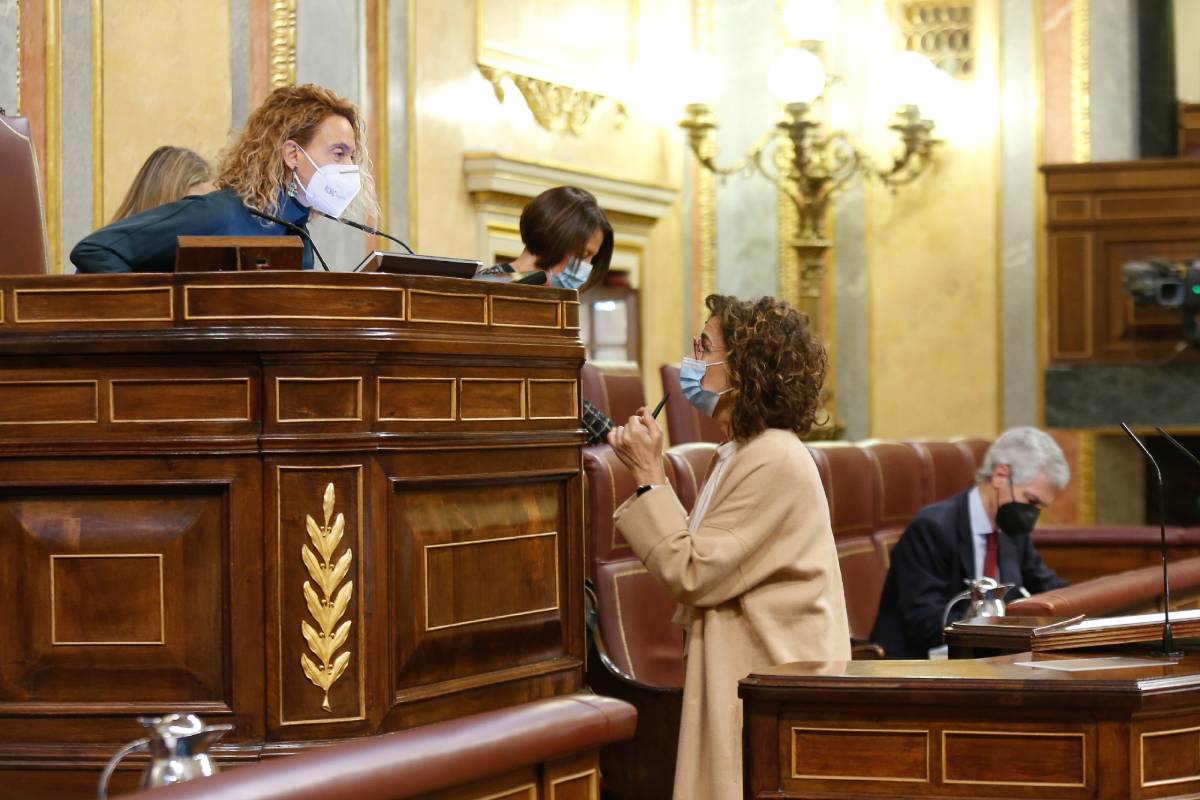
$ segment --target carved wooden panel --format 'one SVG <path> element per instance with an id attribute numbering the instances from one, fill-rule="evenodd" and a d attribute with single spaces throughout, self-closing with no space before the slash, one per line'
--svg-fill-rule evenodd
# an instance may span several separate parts
<path id="1" fill-rule="evenodd" d="M 58 423 L 98 423 L 100 418 L 98 381 L 94 380 L 29 380 L 25 381 L 0 381 L 0 426 Z"/>
<path id="2" fill-rule="evenodd" d="M 411 308 L 409 318 L 411 322 L 434 322 L 453 325 L 480 326 L 487 324 L 487 296 L 481 293 L 469 292 L 439 292 L 415 289 L 410 292 Z"/>
<path id="3" fill-rule="evenodd" d="M 578 382 L 573 379 L 538 379 L 530 378 L 528 382 L 528 406 L 530 419 L 563 419 L 576 420 L 580 418 L 580 412 L 578 400 Z"/>
<path id="4" fill-rule="evenodd" d="M 386 422 L 454 422 L 457 418 L 457 381 L 452 377 L 410 377 L 379 377 L 377 392 L 378 404 L 377 419 Z"/>
<path id="5" fill-rule="evenodd" d="M 1200 782 L 1200 727 L 1184 727 L 1141 733 L 1139 739 L 1140 761 L 1138 767 L 1140 774 L 1140 787 L 1145 788 L 1195 782 Z"/>
<path id="6" fill-rule="evenodd" d="M 929 731 L 923 730 L 861 729 L 792 727 L 790 748 L 791 762 L 791 777 L 795 779 L 860 780 L 928 783 Z"/>
<path id="7" fill-rule="evenodd" d="M 173 291 L 172 287 L 148 288 L 114 287 L 105 289 L 64 287 L 60 288 L 16 289 L 14 293 L 14 322 L 21 324 L 86 324 L 158 322 L 170 322 L 173 318 Z"/>
<path id="8" fill-rule="evenodd" d="M 232 706 L 227 660 L 229 632 L 227 579 L 224 564 L 228 548 L 228 488 L 218 485 L 180 486 L 143 484 L 123 487 L 79 486 L 70 496 L 35 488 L 0 490 L 0 580 L 0 612 L 8 617 L 0 626 L 0 703 L 36 697 L 75 704 L 208 702 Z"/>
<path id="9" fill-rule="evenodd" d="M 558 301 L 504 297 L 491 297 L 491 321 L 494 326 L 508 327 L 545 328 L 557 329 L 561 327 L 560 306 Z"/>
<path id="10" fill-rule="evenodd" d="M 405 320 L 405 290 L 397 288 L 334 286 L 315 291 L 309 287 L 281 283 L 249 286 L 239 283 L 184 286 L 183 305 L 183 319 L 189 322 L 224 321 L 309 320 L 333 324 L 350 321 L 359 322 L 396 322 Z M 263 295 L 270 297 L 270 305 L 264 308 Z"/>
<path id="11" fill-rule="evenodd" d="M 1055 787 L 1066 788 L 1087 786 L 1094 766 L 1088 763 L 1087 751 L 1089 746 L 1085 733 L 1050 733 L 1046 732 L 985 730 L 981 731 L 945 730 L 942 734 L 942 748 L 943 782 L 989 786 Z"/>
<path id="12" fill-rule="evenodd" d="M 275 512 L 268 579 L 271 590 L 269 622 L 274 642 L 270 652 L 268 703 L 276 726 L 353 722 L 366 718 L 364 614 L 364 504 L 363 465 L 357 464 L 314 466 L 279 464 L 272 469 Z"/>
<path id="13" fill-rule="evenodd" d="M 565 561 L 562 481 L 539 481 L 421 488 L 399 486 L 392 499 L 390 536 L 395 585 L 411 586 L 418 603 L 412 604 L 397 595 L 392 611 L 397 637 L 392 680 L 395 692 L 424 694 L 457 679 L 492 673 L 486 681 L 501 681 L 506 670 L 565 655 L 561 604 Z"/>
<path id="14" fill-rule="evenodd" d="M 463 420 L 501 421 L 506 420 L 525 420 L 526 414 L 524 380 L 519 378 L 462 378 L 460 382 L 460 413 Z"/>
<path id="15" fill-rule="evenodd" d="M 111 380 L 110 385 L 110 405 L 112 421 L 121 423 L 138 422 L 249 422 L 252 418 L 252 387 L 250 378 L 162 378 L 131 380 Z"/>
<path id="16" fill-rule="evenodd" d="M 317 377 L 285 376 L 281 375 L 275 378 L 275 422 L 282 423 L 360 422 L 364 419 L 363 379 L 359 377 Z"/>

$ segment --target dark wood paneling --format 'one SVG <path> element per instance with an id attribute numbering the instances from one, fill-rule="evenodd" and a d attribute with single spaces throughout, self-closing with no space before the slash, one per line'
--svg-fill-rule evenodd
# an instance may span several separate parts
<path id="1" fill-rule="evenodd" d="M 460 397 L 459 404 L 461 419 L 466 420 L 523 420 L 526 416 L 524 380 L 508 378 L 465 378 L 460 380 Z"/>
<path id="2" fill-rule="evenodd" d="M 163 379 L 112 380 L 110 401 L 112 420 L 118 422 L 247 422 L 252 419 L 252 386 L 249 378 Z"/>
<path id="3" fill-rule="evenodd" d="M 434 322 L 455 325 L 470 325 L 479 326 L 487 324 L 487 296 L 481 293 L 451 292 L 437 292 L 422 290 L 412 290 L 411 295 L 411 309 L 409 319 L 413 322 Z"/>
<path id="4" fill-rule="evenodd" d="M 450 486 L 424 489 L 397 487 L 390 516 L 395 520 L 391 536 L 397 583 L 416 587 L 420 603 L 393 606 L 397 637 L 393 690 L 399 693 L 468 677 L 560 659 L 567 654 L 561 601 L 566 540 L 557 533 L 565 529 L 563 483 L 542 481 L 531 483 Z M 488 680 L 504 680 L 500 674 Z"/>
<path id="5" fill-rule="evenodd" d="M 929 732 L 925 730 L 847 729 L 791 727 L 791 777 L 851 780 L 867 779 L 912 782 L 924 782 L 928 780 L 929 747 Z"/>
<path id="6" fill-rule="evenodd" d="M 556 329 L 561 327 L 560 312 L 560 304 L 554 301 L 498 297 L 491 297 L 491 320 L 493 325 L 515 327 Z"/>
<path id="7" fill-rule="evenodd" d="M 249 273 L 24 277 L 0 280 L 0 285 L 0 573 L 0 780 L 44 798 L 93 784 L 106 756 L 141 734 L 135 715 L 188 710 L 235 725 L 224 757 L 243 762 L 333 739 L 396 730 L 577 690 L 583 685 L 582 485 L 577 386 L 583 354 L 577 330 L 524 323 L 579 319 L 574 292 L 383 274 Z M 582 776 L 565 776 L 562 794 L 588 784 Z M 93 322 L 52 322 L 77 313 Z M 434 322 L 414 321 L 417 307 Z"/>
<path id="8" fill-rule="evenodd" d="M 363 422 L 363 379 L 359 377 L 288 377 L 280 376 L 275 378 L 276 396 L 276 423 Z"/>
<path id="9" fill-rule="evenodd" d="M 948 730 L 942 732 L 943 778 L 944 782 L 985 786 L 1011 785 L 1036 787 L 1085 787 L 1090 783 L 1086 753 L 1088 743 L 1084 733 L 1051 733 L 1043 731 L 1022 732 L 995 730 L 972 731 Z"/>
<path id="10" fill-rule="evenodd" d="M 173 291 L 171 287 L 136 288 L 116 287 L 99 291 L 86 288 L 63 287 L 18 289 L 14 292 L 14 322 L 21 324 L 49 324 L 76 326 L 103 323 L 168 322 L 173 319 L 172 303 Z"/>
<path id="11" fill-rule="evenodd" d="M 377 416 L 380 421 L 417 422 L 452 421 L 457 420 L 457 381 L 451 377 L 380 377 L 377 392 L 379 406 Z"/>
<path id="12" fill-rule="evenodd" d="M 45 381 L 0 381 L 0 425 L 15 425 L 57 423 L 99 423 L 99 393 L 97 381 L 83 381 L 49 380 Z"/>
<path id="13" fill-rule="evenodd" d="M 1167 357 L 1182 336 L 1179 311 L 1135 305 L 1122 289 L 1122 266 L 1129 261 L 1150 259 L 1187 260 L 1200 258 L 1200 164 L 1194 161 L 1168 160 L 1044 166 L 1047 190 L 1049 355 L 1053 363 L 1152 363 Z"/>
<path id="14" fill-rule="evenodd" d="M 1185 783 L 1200 783 L 1200 727 L 1147 732 L 1141 734 L 1139 743 L 1141 751 L 1140 766 L 1140 787 L 1149 787 Z"/>

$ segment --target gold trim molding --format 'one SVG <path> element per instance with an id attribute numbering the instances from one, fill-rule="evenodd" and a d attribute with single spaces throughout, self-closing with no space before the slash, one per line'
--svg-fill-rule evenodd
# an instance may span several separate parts
<path id="1" fill-rule="evenodd" d="M 550 132 L 565 132 L 575 135 L 582 133 L 596 108 L 604 103 L 611 102 L 617 114 L 616 127 L 620 127 L 628 116 L 628 110 L 624 103 L 608 96 L 532 77 L 496 67 L 480 64 L 478 68 L 485 79 L 491 83 L 497 101 L 503 103 L 505 96 L 504 80 L 508 78 L 519 91 L 538 124 Z"/>
<path id="2" fill-rule="evenodd" d="M 270 9 L 269 80 L 270 89 L 274 89 L 295 83 L 296 69 L 296 10 L 297 0 L 273 0 Z"/>
<path id="3" fill-rule="evenodd" d="M 353 580 L 342 583 L 350 568 L 353 557 L 353 548 L 347 547 L 335 562 L 333 556 L 344 534 L 345 522 L 342 512 L 333 517 L 335 498 L 334 484 L 330 481 L 325 488 L 322 504 L 324 524 L 319 527 L 311 515 L 306 515 L 306 530 L 315 551 L 306 544 L 302 545 L 302 559 L 312 581 L 304 581 L 303 591 L 308 611 L 319 626 L 319 632 L 306 620 L 301 620 L 301 632 L 317 662 L 302 652 L 300 659 L 302 669 L 307 678 L 324 692 L 322 707 L 325 711 L 332 711 L 328 691 L 345 672 L 351 659 L 351 650 L 336 652 L 347 640 L 353 620 L 343 620 L 353 593 Z"/>

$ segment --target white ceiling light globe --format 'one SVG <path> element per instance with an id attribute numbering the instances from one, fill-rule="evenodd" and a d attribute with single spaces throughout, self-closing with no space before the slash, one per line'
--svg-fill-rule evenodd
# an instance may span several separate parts
<path id="1" fill-rule="evenodd" d="M 725 73 L 724 66 L 714 54 L 709 52 L 693 51 L 685 57 L 682 72 L 679 77 L 683 102 L 687 104 L 696 104 L 713 105 L 723 94 L 725 83 Z"/>
<path id="2" fill-rule="evenodd" d="M 806 49 L 795 48 L 786 50 L 778 55 L 770 66 L 767 79 L 769 91 L 776 99 L 785 104 L 800 103 L 810 103 L 820 96 L 824 90 L 826 79 L 825 69 L 820 59 L 813 53 Z"/>

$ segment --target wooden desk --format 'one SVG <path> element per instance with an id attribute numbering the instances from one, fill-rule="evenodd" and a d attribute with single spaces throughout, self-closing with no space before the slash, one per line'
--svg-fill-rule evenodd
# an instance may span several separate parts
<path id="1" fill-rule="evenodd" d="M 1175 666 L 1069 673 L 1013 666 L 1031 655 L 1020 654 L 970 661 L 877 661 L 790 664 L 747 677 L 739 687 L 745 706 L 745 763 L 747 798 L 1099 798 L 1196 798 L 1200 792 L 1200 655 L 1190 655 Z"/>
<path id="2" fill-rule="evenodd" d="M 576 293 L 562 290 L 381 274 L 246 273 L 11 277 L 0 280 L 0 777 L 6 797 L 93 796 L 99 768 L 118 745 L 141 736 L 135 715 L 187 710 L 236 727 L 216 752 L 229 762 L 300 751 L 316 742 L 396 730 L 580 689 L 584 655 L 579 370 L 583 360 Z"/>

